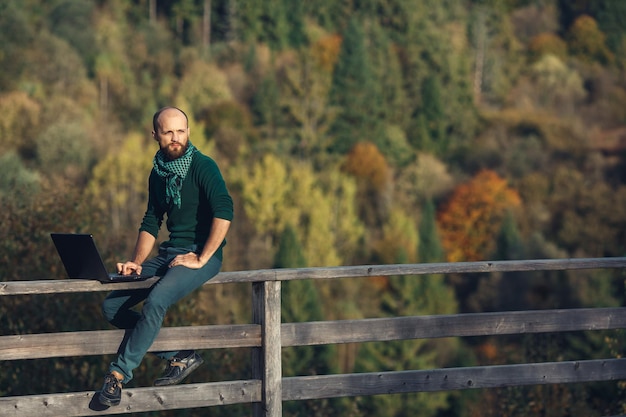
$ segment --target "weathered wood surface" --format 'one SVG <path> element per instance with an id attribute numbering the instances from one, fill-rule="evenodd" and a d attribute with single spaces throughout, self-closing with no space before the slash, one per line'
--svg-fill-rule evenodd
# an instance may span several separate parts
<path id="1" fill-rule="evenodd" d="M 35 359 L 58 357 L 115 354 L 125 334 L 125 330 L 107 330 L 105 331 L 92 331 L 21 335 L 0 336 L 0 360 Z M 261 345 L 261 326 L 252 324 L 243 325 L 228 325 L 169 327 L 162 328 L 150 351 L 170 351 L 182 349 L 203 349 L 252 347 Z"/>
<path id="2" fill-rule="evenodd" d="M 271 334 L 263 335 L 265 341 L 271 344 L 265 354 L 273 354 L 272 362 L 279 361 L 280 347 L 431 338 L 496 335 L 595 330 L 605 330 L 626 328 L 626 307 L 611 308 L 558 310 L 523 311 L 432 316 L 418 316 L 374 319 L 280 324 L 279 309 L 269 309 L 259 308 L 258 324 L 195 326 L 163 328 L 150 350 L 155 351 L 186 349 L 202 349 L 256 347 L 262 347 L 262 323 L 266 324 Z M 35 359 L 57 357 L 114 354 L 125 334 L 122 330 L 102 331 L 74 332 L 5 336 L 0 336 L 0 360 Z M 272 323 L 264 323 L 269 313 L 273 313 Z M 258 366 L 261 370 L 265 357 L 260 357 Z M 259 349 L 259 356 L 264 353 Z"/>
<path id="3" fill-rule="evenodd" d="M 252 288 L 253 304 L 253 323 L 261 325 L 262 331 L 261 337 L 262 347 L 253 349 L 252 363 L 253 369 L 253 379 L 263 380 L 261 402 L 253 405 L 252 413 L 253 417 L 282 417 L 282 367 L 281 360 L 282 356 L 281 345 L 281 281 L 269 282 L 254 283 Z"/>
<path id="4" fill-rule="evenodd" d="M 584 258 L 500 261 L 490 261 L 447 263 L 346 266 L 344 267 L 291 268 L 244 271 L 222 272 L 204 285 L 228 283 L 295 280 L 302 279 L 321 279 L 380 276 L 439 274 L 504 272 L 521 271 L 625 268 L 626 264 L 626 257 L 610 257 L 608 258 Z M 153 284 L 156 278 L 141 282 L 105 284 L 96 281 L 84 280 L 69 280 L 6 281 L 0 282 L 0 295 L 16 295 L 73 292 L 86 292 L 109 291 L 114 289 L 145 288 Z"/>
<path id="5" fill-rule="evenodd" d="M 185 384 L 167 387 L 132 388 L 123 390 L 122 400 L 119 406 L 107 407 L 100 404 L 94 391 L 12 397 L 0 397 L 0 417 L 64 417 L 105 415 L 204 407 L 233 404 L 258 402 L 261 398 L 261 380 L 243 380 L 217 383 Z"/>
<path id="6" fill-rule="evenodd" d="M 336 321 L 297 323 L 287 323 L 282 325 L 282 346 L 293 346 L 412 339 L 537 333 L 592 330 L 601 330 L 626 328 L 626 307 L 612 308 L 522 311 L 431 316 L 418 316 Z"/>
<path id="7" fill-rule="evenodd" d="M 626 379 L 626 359 L 596 360 L 541 363 L 389 372 L 296 377 L 282 378 L 282 401 L 418 392 L 430 392 L 515 386 L 589 382 L 594 381 L 613 381 Z M 170 387 L 157 387 L 125 389 L 121 404 L 116 407 L 107 408 L 100 405 L 95 398 L 94 391 L 59 394 L 48 394 L 0 398 L 0 417 L 62 416 L 66 417 L 124 413 L 214 406 L 241 403 L 259 403 L 262 397 L 261 380 L 248 380 L 202 384 L 186 384 Z"/>
<path id="8" fill-rule="evenodd" d="M 615 380 L 626 379 L 626 359 L 586 360 L 588 361 L 493 366 L 377 373 L 281 378 L 281 347 L 289 346 L 463 336 L 491 335 L 626 328 L 624 308 L 532 311 L 389 318 L 308 323 L 280 323 L 280 281 L 301 279 L 327 279 L 355 277 L 551 270 L 626 268 L 626 258 L 592 258 L 397 265 L 384 265 L 222 272 L 207 284 L 253 282 L 253 324 L 247 325 L 164 328 L 151 350 L 176 350 L 184 346 L 199 349 L 234 347 L 253 347 L 253 374 L 251 380 L 152 388 L 126 389 L 120 407 L 104 409 L 93 402 L 94 392 L 55 394 L 0 398 L 0 416 L 72 416 L 131 413 L 145 411 L 201 407 L 250 402 L 255 416 L 276 417 L 282 415 L 282 401 L 407 392 L 459 390 L 463 389 Z M 124 335 L 123 331 L 109 331 L 0 336 L 0 360 L 114 353 Z M 87 280 L 52 280 L 0 282 L 0 295 L 17 295 L 109 291 L 115 289 L 149 287 L 158 277 L 143 282 L 108 284 Z"/>
<path id="9" fill-rule="evenodd" d="M 315 376 L 283 378 L 283 401 L 401 393 L 416 392 L 429 392 L 499 387 L 604 381 L 612 381 L 626 379 L 626 359 L 610 359 L 606 360 L 596 360 L 507 365 L 408 371 Z"/>

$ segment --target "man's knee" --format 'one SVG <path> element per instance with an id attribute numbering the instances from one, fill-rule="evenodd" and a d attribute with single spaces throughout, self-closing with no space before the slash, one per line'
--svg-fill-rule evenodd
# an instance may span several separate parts
<path id="1" fill-rule="evenodd" d="M 111 323 L 115 318 L 119 310 L 119 306 L 115 303 L 108 299 L 105 299 L 102 304 L 101 307 L 101 311 L 104 317 L 107 321 Z"/>
<path id="2" fill-rule="evenodd" d="M 172 305 L 166 300 L 155 297 L 149 297 L 145 302 L 142 309 L 142 315 L 148 320 L 153 320 L 162 321 L 168 308 Z"/>

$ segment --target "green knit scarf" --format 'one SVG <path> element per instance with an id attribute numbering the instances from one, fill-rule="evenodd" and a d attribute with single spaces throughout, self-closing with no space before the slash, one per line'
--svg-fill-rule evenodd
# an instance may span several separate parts
<path id="1" fill-rule="evenodd" d="M 183 155 L 174 160 L 168 160 L 161 150 L 157 151 L 153 161 L 154 170 L 159 176 L 165 179 L 166 185 L 166 201 L 169 205 L 172 201 L 179 209 L 181 206 L 181 197 L 180 193 L 182 185 L 191 164 L 193 156 L 197 150 L 193 144 L 189 141 L 189 147 Z"/>

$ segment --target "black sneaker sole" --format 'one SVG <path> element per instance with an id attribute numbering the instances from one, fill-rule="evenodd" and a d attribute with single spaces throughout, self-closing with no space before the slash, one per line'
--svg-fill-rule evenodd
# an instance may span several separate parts
<path id="1" fill-rule="evenodd" d="M 190 366 L 184 370 L 178 378 L 171 378 L 167 379 L 167 378 L 158 379 L 154 382 L 154 386 L 162 386 L 175 385 L 179 383 L 183 380 L 201 365 L 202 365 L 204 361 L 200 356 L 199 359 Z"/>
<path id="2" fill-rule="evenodd" d="M 112 398 L 108 397 L 103 393 L 101 392 L 99 396 L 99 401 L 102 405 L 111 406 L 116 406 L 120 404 L 121 400 L 120 398 Z"/>

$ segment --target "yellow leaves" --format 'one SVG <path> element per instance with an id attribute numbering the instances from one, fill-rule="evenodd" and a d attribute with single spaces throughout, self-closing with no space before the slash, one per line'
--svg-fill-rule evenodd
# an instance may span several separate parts
<path id="1" fill-rule="evenodd" d="M 295 163 L 287 165 L 273 155 L 266 155 L 247 171 L 233 169 L 229 173 L 229 180 L 241 189 L 242 203 L 247 217 L 251 220 L 259 234 L 277 237 L 288 224 L 292 225 L 298 234 L 299 241 L 303 243 L 304 254 L 309 266 L 338 265 L 353 251 L 364 230 L 357 217 L 353 205 L 356 188 L 347 178 L 331 174 L 326 181 L 320 179 L 308 164 Z"/>
<path id="2" fill-rule="evenodd" d="M 387 223 L 383 227 L 383 235 L 381 240 L 376 243 L 375 250 L 382 263 L 386 264 L 405 263 L 417 262 L 417 250 L 419 242 L 419 238 L 415 221 L 415 216 L 407 215 L 401 208 L 395 208 L 391 210 Z"/>
<path id="3" fill-rule="evenodd" d="M 494 248 L 495 240 L 506 212 L 521 205 L 521 201 L 517 192 L 513 189 L 509 188 L 505 180 L 499 177 L 495 172 L 488 170 L 483 170 L 468 182 L 457 187 L 446 206 L 440 214 L 438 220 L 441 232 L 442 244 L 446 251 L 449 262 L 468 261 L 474 261 L 482 259 L 490 255 Z"/>
<path id="4" fill-rule="evenodd" d="M 287 173 L 286 168 L 277 158 L 267 154 L 262 160 L 254 164 L 249 173 L 242 170 L 231 170 L 229 177 L 234 184 L 239 184 L 242 190 L 242 199 L 243 207 L 248 217 L 253 221 L 258 232 L 262 234 L 277 230 L 281 230 L 285 223 L 285 219 L 281 219 L 278 209 L 284 200 L 287 192 Z"/>
<path id="5" fill-rule="evenodd" d="M 582 78 L 576 70 L 568 68 L 561 59 L 554 55 L 548 54 L 543 57 L 531 67 L 532 74 L 539 88 L 547 95 L 554 95 L 559 94 L 566 97 L 571 100 L 575 101 L 584 98 L 585 94 L 585 90 Z"/>
<path id="6" fill-rule="evenodd" d="M 228 101 L 233 98 L 226 74 L 214 64 L 196 60 L 185 69 L 185 74 L 181 80 L 178 95 L 183 99 L 187 101 L 196 114 L 200 114 L 207 110 L 210 106 L 223 101 Z"/>
<path id="7" fill-rule="evenodd" d="M 93 205 L 106 213 L 110 213 L 113 229 L 117 231 L 123 227 L 136 227 L 137 221 L 137 216 L 141 216 L 146 207 L 148 186 L 147 179 L 151 170 L 153 157 L 158 145 L 146 146 L 147 139 L 137 133 L 132 133 L 127 136 L 123 142 L 120 149 L 115 149 L 99 161 L 93 170 L 93 176 L 87 187 L 86 193 Z"/>
<path id="8" fill-rule="evenodd" d="M 24 92 L 19 91 L 15 91 L 0 95 L 0 113 L 2 116 L 0 119 L 0 145 L 4 150 L 9 149 L 14 149 L 20 146 L 24 146 L 24 140 L 32 134 L 33 128 L 37 128 L 40 118 L 41 106 Z"/>

